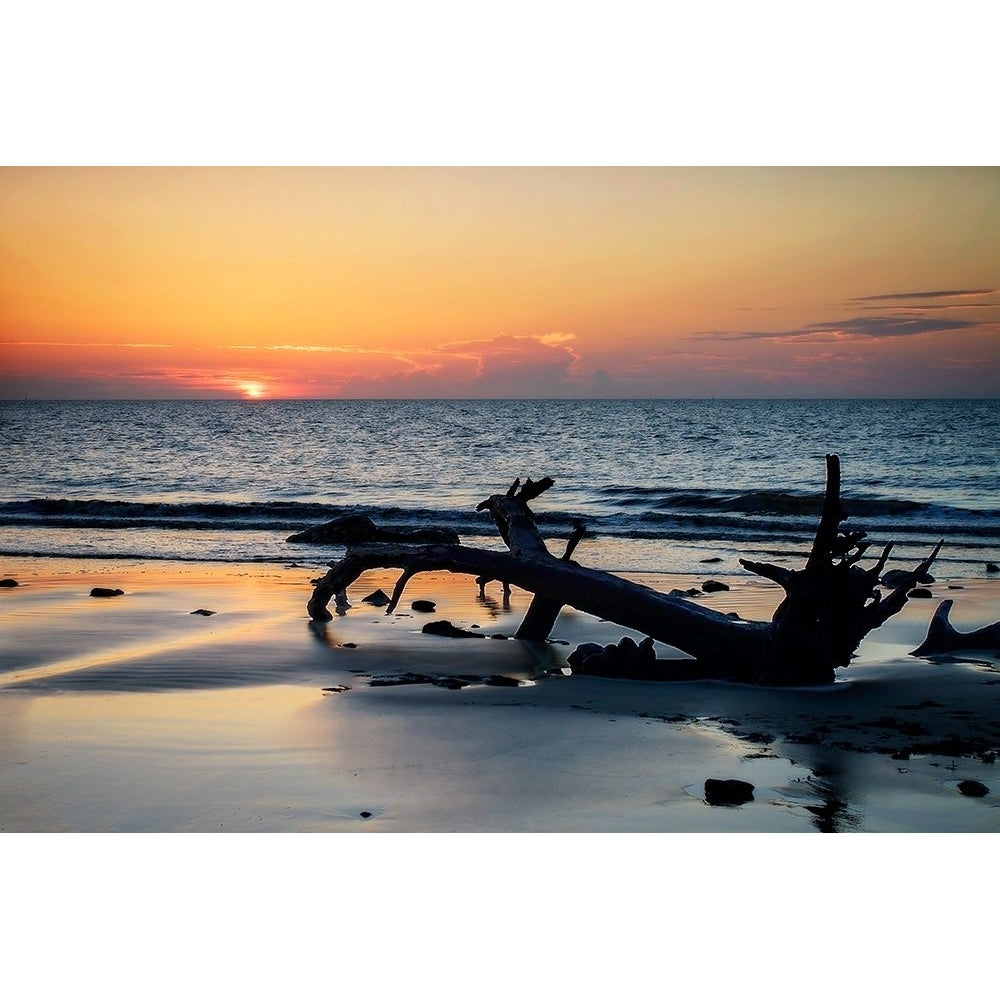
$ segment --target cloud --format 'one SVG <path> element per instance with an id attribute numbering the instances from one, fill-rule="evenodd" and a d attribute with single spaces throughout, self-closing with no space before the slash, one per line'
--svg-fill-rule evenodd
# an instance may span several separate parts
<path id="1" fill-rule="evenodd" d="M 996 289 L 952 289 L 950 290 L 934 290 L 883 294 L 851 298 L 848 302 L 864 302 L 889 300 L 926 299 L 960 297 L 979 296 L 993 294 Z"/>
<path id="2" fill-rule="evenodd" d="M 897 304 L 861 306 L 859 308 L 866 310 L 904 309 L 911 312 L 918 311 L 922 312 L 930 310 L 984 309 L 994 304 L 978 302 L 976 303 L 935 303 L 917 304 L 910 306 L 902 306 Z"/>
<path id="3" fill-rule="evenodd" d="M 835 341 L 853 338 L 878 339 L 903 337 L 968 329 L 983 325 L 977 322 L 954 319 L 937 319 L 904 314 L 888 316 L 858 317 L 846 320 L 817 322 L 796 329 L 781 331 L 705 331 L 692 335 L 699 339 L 734 340 L 768 339 L 773 340 L 786 340 Z"/>
<path id="4" fill-rule="evenodd" d="M 488 339 L 449 342 L 430 349 L 381 356 L 377 369 L 353 372 L 337 391 L 338 395 L 357 397 L 401 396 L 484 397 L 528 397 L 580 395 L 595 391 L 592 375 L 581 370 L 579 355 L 568 344 L 576 338 L 573 334 L 550 333 L 530 336 L 501 335 Z"/>

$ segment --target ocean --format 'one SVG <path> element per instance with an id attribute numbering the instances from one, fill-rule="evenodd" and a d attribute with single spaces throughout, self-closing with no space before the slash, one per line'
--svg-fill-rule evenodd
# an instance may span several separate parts
<path id="1" fill-rule="evenodd" d="M 0 555 L 324 564 L 344 550 L 286 542 L 288 535 L 345 513 L 365 513 L 384 526 L 451 526 L 470 544 L 502 548 L 487 514 L 475 512 L 478 502 L 519 478 L 551 476 L 556 485 L 533 504 L 546 537 L 567 537 L 576 519 L 584 519 L 592 535 L 575 552 L 580 563 L 617 572 L 705 573 L 710 558 L 713 573 L 739 572 L 738 556 L 795 563 L 808 549 L 823 493 L 826 453 L 840 454 L 849 526 L 866 530 L 877 545 L 895 539 L 900 560 L 918 560 L 942 537 L 946 541 L 934 572 L 940 576 L 983 576 L 986 562 L 1000 559 L 1000 400 L 418 400 L 0 401 Z"/>

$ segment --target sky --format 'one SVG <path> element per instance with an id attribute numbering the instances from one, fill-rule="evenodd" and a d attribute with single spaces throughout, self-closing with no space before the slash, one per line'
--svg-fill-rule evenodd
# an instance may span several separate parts
<path id="1" fill-rule="evenodd" d="M 338 167 L 260 168 L 11 167 L 0 169 L 0 398 L 597 397 L 979 397 L 1000 395 L 1000 169 L 991 167 L 496 167 Z"/>

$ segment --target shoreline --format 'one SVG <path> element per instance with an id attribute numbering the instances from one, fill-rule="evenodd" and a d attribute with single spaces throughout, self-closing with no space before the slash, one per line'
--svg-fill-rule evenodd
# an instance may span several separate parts
<path id="1" fill-rule="evenodd" d="M 864 642 L 855 661 L 831 687 L 775 690 L 723 683 L 622 681 L 565 674 L 565 657 L 580 641 L 614 642 L 629 630 L 573 611 L 563 611 L 549 644 L 423 636 L 421 624 L 442 618 L 486 634 L 512 634 L 529 599 L 516 589 L 505 611 L 496 584 L 480 602 L 473 580 L 437 572 L 413 578 L 398 614 L 387 616 L 359 600 L 372 589 L 391 589 L 394 572 L 368 573 L 351 589 L 352 610 L 323 627 L 307 621 L 305 607 L 318 566 L 21 559 L 6 559 L 1 572 L 23 584 L 0 594 L 3 662 L 0 679 L 0 827 L 9 831 L 71 830 L 616 831 L 805 831 L 809 830 L 988 831 L 1000 829 L 1000 780 L 989 756 L 1000 746 L 1000 659 L 973 653 L 932 662 L 911 657 L 939 600 L 917 600 Z M 946 580 L 933 585 L 935 598 L 955 598 L 954 623 L 963 630 L 989 623 L 1000 603 L 1000 580 Z M 766 620 L 781 596 L 780 588 L 756 577 L 723 577 L 731 589 L 698 600 L 717 609 Z M 702 787 L 708 777 L 753 783 L 754 800 L 738 807 L 709 806 Z M 685 574 L 622 574 L 662 590 L 695 586 L 700 578 Z M 959 780 L 982 781 L 991 793 L 977 800 L 958 793 Z M 122 598 L 90 598 L 91 586 L 121 586 Z M 437 601 L 434 614 L 419 614 L 408 607 L 418 597 Z M 468 679 L 459 690 L 433 683 L 458 674 Z M 423 683 L 387 684 L 406 672 L 426 679 Z"/>

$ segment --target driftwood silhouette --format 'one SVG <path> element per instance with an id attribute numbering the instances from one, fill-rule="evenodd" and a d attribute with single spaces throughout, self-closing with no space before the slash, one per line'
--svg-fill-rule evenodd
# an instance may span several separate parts
<path id="1" fill-rule="evenodd" d="M 951 599 L 940 602 L 929 625 L 927 634 L 921 645 L 911 653 L 915 656 L 931 656 L 965 650 L 1000 651 L 1000 621 L 967 633 L 959 632 L 950 622 L 949 615 L 954 603 Z"/>
<path id="2" fill-rule="evenodd" d="M 476 509 L 489 511 L 508 551 L 498 552 L 456 544 L 411 545 L 384 543 L 351 546 L 316 585 L 307 609 L 313 620 L 330 621 L 329 601 L 346 606 L 346 589 L 367 569 L 401 568 L 386 614 L 394 612 L 410 579 L 419 572 L 442 570 L 475 576 L 481 588 L 493 580 L 524 589 L 534 595 L 514 638 L 545 641 L 563 605 L 612 621 L 683 651 L 695 660 L 650 660 L 651 643 L 642 644 L 642 661 L 632 673 L 626 658 L 612 671 L 614 675 L 679 679 L 707 677 L 771 685 L 801 685 L 833 682 L 835 668 L 846 666 L 863 638 L 904 607 L 908 593 L 928 571 L 942 543 L 883 596 L 877 586 L 893 546 L 890 542 L 869 569 L 859 565 L 869 546 L 865 532 L 840 529 L 846 516 L 840 501 L 840 465 L 838 455 L 826 456 L 826 491 L 821 516 L 809 556 L 800 570 L 741 559 L 743 567 L 782 586 L 786 595 L 769 622 L 744 621 L 600 571 L 582 567 L 570 558 L 586 528 L 577 523 L 563 556 L 552 556 L 539 532 L 529 503 L 554 485 L 551 479 L 515 481 L 505 494 L 490 495 Z M 588 673 L 586 659 L 579 668 Z"/>

